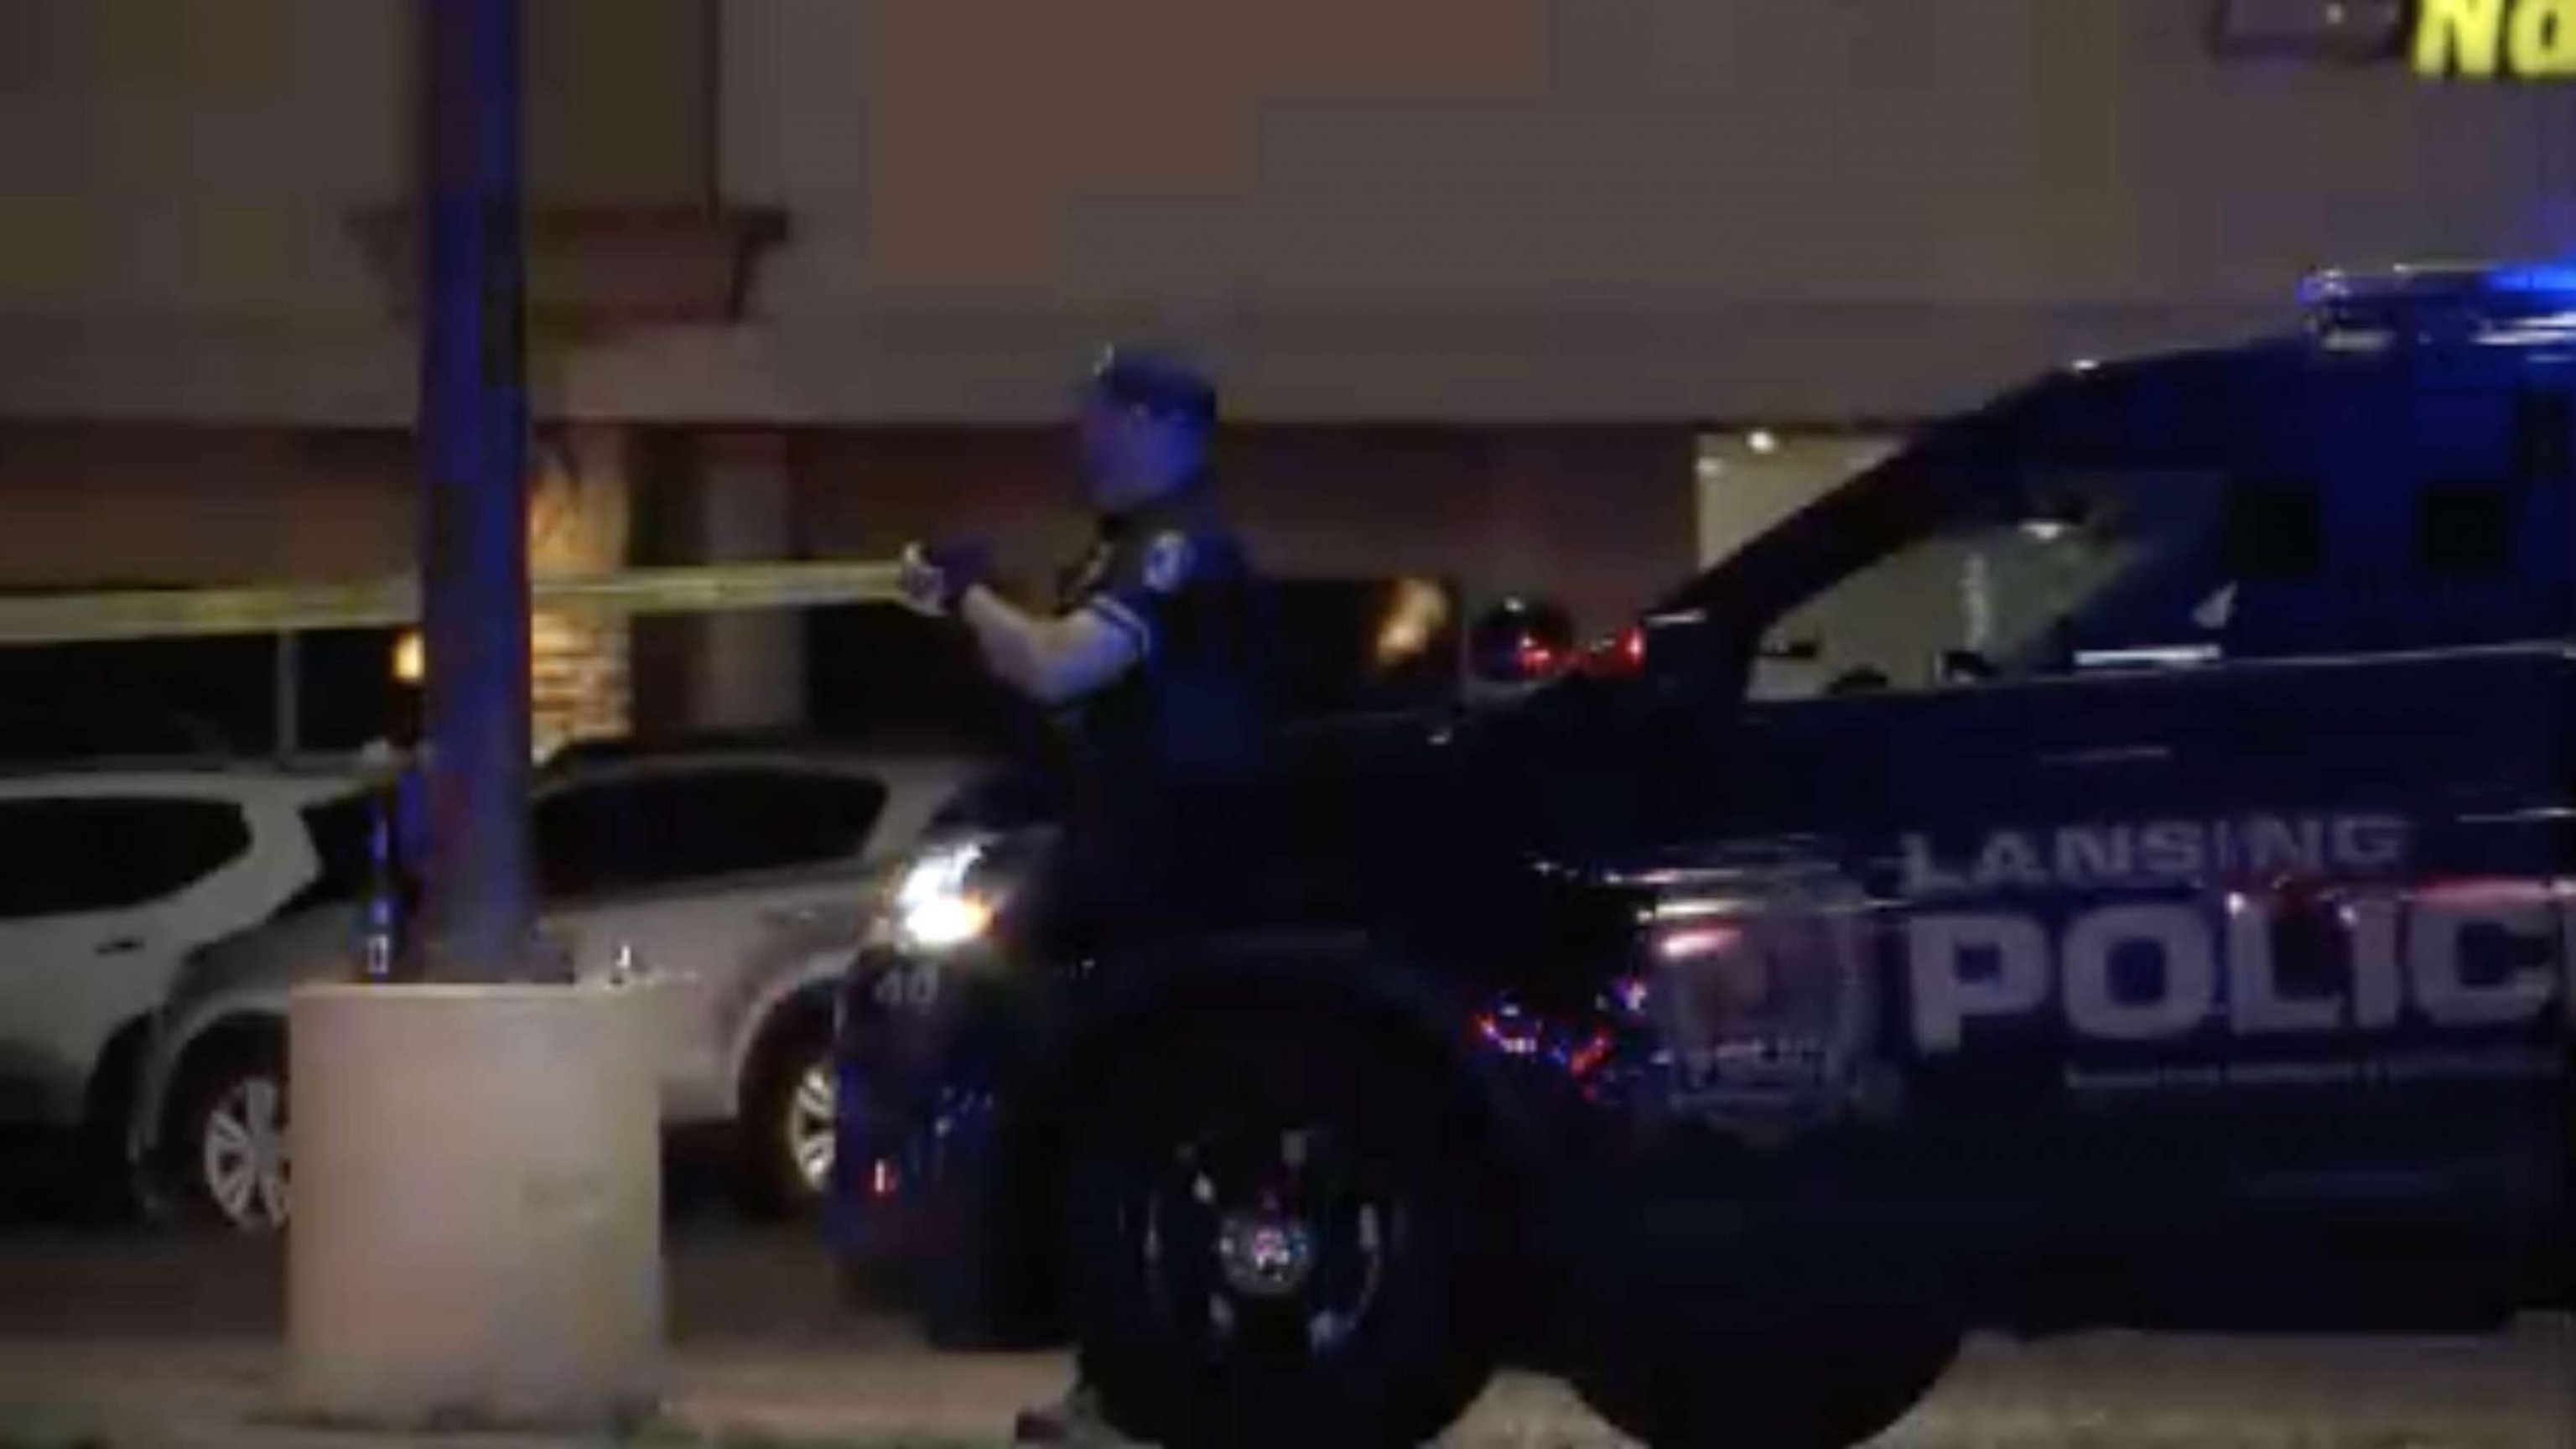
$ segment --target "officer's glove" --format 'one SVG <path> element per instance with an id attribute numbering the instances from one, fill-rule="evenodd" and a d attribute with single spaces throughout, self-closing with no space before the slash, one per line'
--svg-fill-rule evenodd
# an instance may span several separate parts
<path id="1" fill-rule="evenodd" d="M 980 543 L 942 544 L 915 544 L 908 546 L 902 557 L 898 587 L 904 602 L 918 612 L 936 616 L 954 614 L 966 592 L 990 575 L 990 548 Z"/>

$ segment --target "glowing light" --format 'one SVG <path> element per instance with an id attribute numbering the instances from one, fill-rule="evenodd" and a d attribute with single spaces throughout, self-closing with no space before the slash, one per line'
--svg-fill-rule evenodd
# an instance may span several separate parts
<path id="1" fill-rule="evenodd" d="M 907 869 L 896 892 L 897 905 L 908 909 L 933 900 L 959 893 L 972 869 L 982 856 L 983 848 L 979 842 L 965 842 L 924 851 Z"/>
<path id="2" fill-rule="evenodd" d="M 1448 622 L 1452 607 L 1448 596 L 1439 586 L 1425 580 L 1407 579 L 1396 585 L 1394 600 L 1380 628 L 1374 649 L 1380 666 L 1392 665 L 1420 655 L 1429 647 L 1436 631 Z"/>
<path id="3" fill-rule="evenodd" d="M 1656 943 L 1657 953 L 1668 961 L 1697 959 L 1722 953 L 1734 947 L 1740 937 L 1739 929 L 1726 925 L 1706 925 L 1672 931 L 1661 936 Z"/>
<path id="4" fill-rule="evenodd" d="M 1613 1045 L 1607 1034 L 1598 1033 L 1568 1057 L 1566 1065 L 1570 1073 L 1577 1077 L 1590 1076 L 1606 1062 Z"/>
<path id="5" fill-rule="evenodd" d="M 902 933 L 912 944 L 929 949 L 946 949 L 965 944 L 981 937 L 991 927 L 991 911 L 984 903 L 967 896 L 940 896 L 923 901 L 905 910 L 901 922 Z"/>
<path id="6" fill-rule="evenodd" d="M 1755 454 L 1767 456 L 1776 453 L 1780 447 L 1780 442 L 1777 436 L 1769 430 L 1756 428 L 1747 435 L 1747 445 Z"/>
<path id="7" fill-rule="evenodd" d="M 926 850 L 905 871 L 893 895 L 893 922 L 905 946 L 934 952 L 964 945 L 985 935 L 993 921 L 992 905 L 969 890 L 968 881 L 986 851 L 982 841 L 964 841 Z"/>
<path id="8" fill-rule="evenodd" d="M 2515 265 L 2498 268 L 2487 274 L 2487 284 L 2492 290 L 2521 295 L 2536 295 L 2565 299 L 2576 305 L 2576 262 L 2559 262 Z"/>
<path id="9" fill-rule="evenodd" d="M 1400 619 L 1389 622 L 1380 632 L 1376 644 L 1376 656 L 1381 665 L 1390 664 L 1419 655 L 1429 644 L 1429 631 L 1417 621 Z"/>
<path id="10" fill-rule="evenodd" d="M 392 656 L 392 669 L 394 678 L 399 684 L 418 685 L 425 677 L 425 646 L 422 634 L 417 630 L 410 630 L 400 634 L 395 643 Z"/>
<path id="11" fill-rule="evenodd" d="M 1499 1013 L 1490 1012 L 1479 1015 L 1475 1024 L 1479 1038 L 1510 1056 L 1530 1056 L 1536 1054 L 1539 1044 L 1537 1031 L 1522 1019 L 1518 1010 L 1506 1008 Z"/>
<path id="12" fill-rule="evenodd" d="M 1496 1021 L 1489 1017 L 1480 1024 L 1485 1038 L 1511 1055 L 1527 1055 L 1535 1050 L 1535 1040 L 1527 1036 L 1506 1034 Z"/>
<path id="13" fill-rule="evenodd" d="M 1642 627 L 1631 627 L 1590 647 L 1582 657 L 1582 667 L 1587 674 L 1603 678 L 1625 678 L 1634 676 L 1642 671 L 1646 658 L 1646 640 Z"/>
<path id="14" fill-rule="evenodd" d="M 2138 668 L 2182 668 L 2214 663 L 2222 657 L 2222 650 L 2216 645 L 2172 645 L 2076 652 L 2075 662 L 2079 670 Z"/>
<path id="15" fill-rule="evenodd" d="M 2413 7 L 2409 61 L 2418 74 L 2433 80 L 2566 79 L 2576 75 L 2576 36 L 2570 36 L 2563 0 L 2422 0 Z"/>
<path id="16" fill-rule="evenodd" d="M 2482 297 L 2493 299 L 2505 310 L 2525 309 L 2535 305 L 2576 306 L 2576 261 L 2562 260 L 2489 266 L 2450 263 L 2395 266 L 2373 271 L 2336 269 L 2315 273 L 2302 280 L 2297 293 L 2300 305 L 2311 310 L 2341 304 L 2465 303 Z"/>

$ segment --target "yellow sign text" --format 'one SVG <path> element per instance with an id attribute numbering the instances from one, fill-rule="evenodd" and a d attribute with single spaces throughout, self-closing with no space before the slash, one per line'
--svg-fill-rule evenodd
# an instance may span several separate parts
<path id="1" fill-rule="evenodd" d="M 2417 0 L 2412 27 L 2411 61 L 2418 73 L 2432 78 L 2499 79 L 2576 79 L 2576 0 Z"/>

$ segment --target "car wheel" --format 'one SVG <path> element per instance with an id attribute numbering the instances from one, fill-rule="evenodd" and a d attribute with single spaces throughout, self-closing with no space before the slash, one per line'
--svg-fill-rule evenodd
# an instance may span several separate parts
<path id="1" fill-rule="evenodd" d="M 828 1189 L 834 1153 L 837 1087 L 831 1060 L 829 1022 L 818 1014 L 807 1014 L 774 1025 L 756 1053 L 742 1093 L 743 1114 L 738 1126 L 741 1151 L 740 1180 L 746 1206 L 762 1216 L 785 1217 L 814 1211 Z"/>
<path id="2" fill-rule="evenodd" d="M 1961 1338 L 1943 1325 L 1848 1322 L 1743 1335 L 1675 1335 L 1659 1343 L 1613 1342 L 1605 1355 L 1575 1373 L 1576 1386 L 1587 1403 L 1625 1434 L 1657 1449 L 1744 1444 L 1774 1449 L 1841 1449 L 1866 1442 L 1895 1424 L 1936 1385 L 1956 1355 Z"/>
<path id="3" fill-rule="evenodd" d="M 1106 1081 L 1078 1109 L 1067 1190 L 1069 1269 L 1081 1366 L 1112 1421 L 1132 1436 L 1182 1449 L 1276 1445 L 1414 1446 L 1432 1440 L 1471 1405 L 1493 1372 L 1492 1314 L 1479 1312 L 1481 1171 L 1442 1077 L 1372 1051 L 1351 1031 L 1283 1040 L 1275 1020 L 1266 1031 L 1229 1032 L 1201 1022 L 1122 1050 Z"/>
<path id="4" fill-rule="evenodd" d="M 275 1232 L 287 1224 L 291 1165 L 286 1071 L 282 1052 L 272 1045 L 241 1043 L 220 1048 L 187 1073 L 173 1120 L 174 1168 L 183 1197 L 196 1215 L 242 1232 Z"/>

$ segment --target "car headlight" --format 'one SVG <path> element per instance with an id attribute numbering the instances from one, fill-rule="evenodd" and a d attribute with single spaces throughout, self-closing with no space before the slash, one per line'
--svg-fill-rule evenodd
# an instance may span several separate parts
<path id="1" fill-rule="evenodd" d="M 984 939 L 1003 903 L 1002 874 L 994 868 L 997 839 L 974 835 L 926 843 L 898 872 L 880 917 L 879 936 L 904 950 L 933 953 L 955 951 Z"/>

